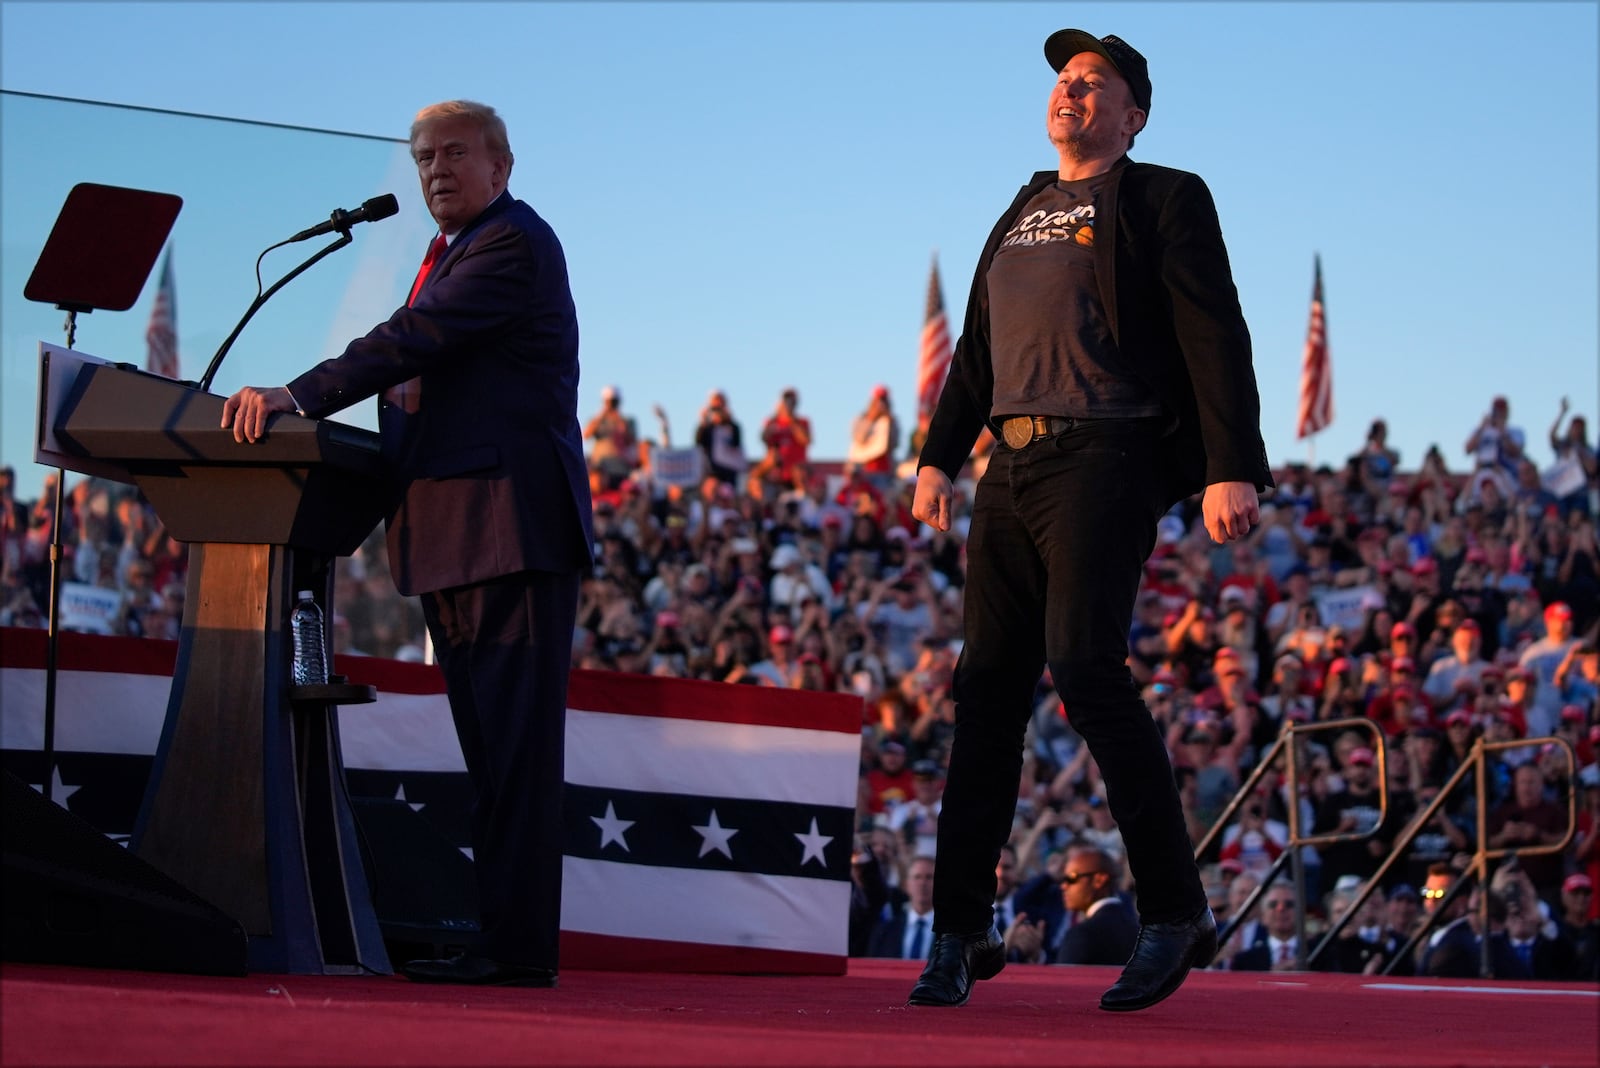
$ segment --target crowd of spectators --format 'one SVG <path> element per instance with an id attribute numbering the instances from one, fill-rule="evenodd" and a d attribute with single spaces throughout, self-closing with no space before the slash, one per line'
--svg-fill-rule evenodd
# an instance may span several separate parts
<path id="1" fill-rule="evenodd" d="M 1306 954 L 1279 913 L 1301 910 L 1325 924 L 1381 869 L 1375 890 L 1316 966 L 1360 971 L 1388 967 L 1421 920 L 1447 893 L 1455 915 L 1393 970 L 1450 974 L 1445 949 L 1481 936 L 1472 895 L 1487 893 L 1502 972 L 1544 978 L 1595 977 L 1600 911 L 1592 888 L 1600 878 L 1600 548 L 1596 545 L 1597 465 L 1584 422 L 1562 410 L 1549 434 L 1554 464 L 1539 468 L 1498 397 L 1452 466 L 1437 446 L 1406 472 L 1377 420 L 1361 450 L 1337 467 L 1286 463 L 1250 537 L 1222 548 L 1209 541 L 1191 499 L 1162 518 L 1130 635 L 1130 670 L 1167 738 L 1196 843 L 1271 751 L 1270 767 L 1201 860 L 1218 921 L 1236 920 L 1218 966 L 1300 967 Z M 582 589 L 573 660 L 576 667 L 856 694 L 863 708 L 852 952 L 920 946 L 918 879 L 931 878 L 941 783 L 955 716 L 950 683 L 960 651 L 966 506 L 992 441 L 979 444 L 947 534 L 919 526 L 910 515 L 917 434 L 902 452 L 887 390 L 878 386 L 853 428 L 844 463 L 818 462 L 797 390 L 785 390 L 751 441 L 722 391 L 712 391 L 689 443 L 674 448 L 665 414 L 657 408 L 658 437 L 644 438 L 613 387 L 585 429 L 590 446 L 597 564 Z M 1071 960 L 1069 931 L 1131 890 L 1098 773 L 1045 673 L 1038 682 L 1012 841 L 1000 864 L 997 904 L 1013 960 Z M 184 550 L 131 487 L 84 478 L 67 493 L 63 532 L 67 580 L 121 593 L 110 632 L 175 637 L 184 597 Z M 338 651 L 422 659 L 426 641 L 416 601 L 400 598 L 388 578 L 380 532 L 337 568 L 333 635 Z M 2 625 L 43 626 L 54 487 L 30 504 L 15 501 L 5 472 Z M 1488 843 L 1497 850 L 1563 846 L 1499 863 L 1487 888 L 1462 875 L 1478 841 L 1475 783 L 1470 774 L 1435 804 L 1478 738 L 1502 744 L 1487 759 Z M 1288 847 L 1291 806 L 1300 832 L 1372 834 L 1304 850 L 1306 898 L 1289 882 L 1273 882 L 1247 917 L 1236 911 Z M 1335 726 L 1294 732 L 1295 794 L 1279 738 L 1287 724 Z M 1557 944 L 1527 964 L 1529 938 Z"/>

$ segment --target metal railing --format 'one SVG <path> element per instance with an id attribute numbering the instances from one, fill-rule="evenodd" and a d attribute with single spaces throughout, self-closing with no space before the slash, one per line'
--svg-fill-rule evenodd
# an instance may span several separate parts
<path id="1" fill-rule="evenodd" d="M 1381 974 L 1391 974 L 1399 961 L 1410 958 L 1421 941 L 1474 879 L 1486 888 L 1490 880 L 1489 862 L 1514 855 L 1523 856 L 1561 853 L 1573 839 L 1576 826 L 1576 757 L 1570 745 L 1561 738 L 1548 737 L 1495 742 L 1475 741 L 1466 758 L 1431 801 L 1397 837 L 1388 855 L 1369 879 L 1359 889 L 1341 916 L 1333 917 L 1325 934 L 1306 959 L 1313 963 L 1357 913 L 1403 855 L 1405 849 L 1449 799 L 1467 776 L 1473 775 L 1476 811 L 1475 851 L 1465 870 L 1451 885 L 1435 909 L 1425 914 L 1423 924 L 1384 966 Z M 1541 748 L 1546 744 L 1557 746 L 1566 758 L 1567 798 L 1567 825 L 1561 838 L 1553 843 L 1514 848 L 1490 847 L 1488 783 L 1489 758 L 1493 753 L 1524 748 Z M 1478 932 L 1489 931 L 1489 898 L 1487 893 L 1478 895 Z M 1490 939 L 1480 936 L 1480 976 L 1490 977 Z"/>
<path id="2" fill-rule="evenodd" d="M 1194 850 L 1197 861 L 1208 851 L 1241 806 L 1254 794 L 1256 786 L 1281 753 L 1286 753 L 1285 774 L 1288 844 L 1237 911 L 1218 931 L 1218 946 L 1224 944 L 1247 915 L 1286 865 L 1291 865 L 1296 903 L 1296 968 L 1303 969 L 1307 964 L 1306 945 L 1305 875 L 1300 848 L 1371 838 L 1384 823 L 1388 813 L 1388 788 L 1382 730 L 1375 722 L 1362 716 L 1286 726 L 1271 747 L 1257 760 L 1255 768 Z M 1298 739 L 1309 734 L 1349 730 L 1363 731 L 1371 734 L 1379 799 L 1379 817 L 1372 828 L 1364 831 L 1307 833 L 1300 827 Z"/>
<path id="3" fill-rule="evenodd" d="M 1488 885 L 1490 862 L 1508 857 L 1559 853 L 1572 841 L 1576 826 L 1576 757 L 1569 743 L 1557 737 L 1488 742 L 1478 738 L 1464 760 L 1431 801 L 1398 834 L 1376 871 L 1357 889 L 1348 906 L 1330 924 L 1316 945 L 1307 952 L 1305 874 L 1299 851 L 1304 847 L 1369 839 L 1384 825 L 1388 814 L 1388 787 L 1382 731 L 1373 720 L 1356 717 L 1287 726 L 1267 751 L 1193 851 L 1197 862 L 1210 849 L 1281 753 L 1285 756 L 1288 844 L 1237 911 L 1218 931 L 1219 946 L 1225 943 L 1287 864 L 1292 866 L 1296 900 L 1296 969 L 1306 969 L 1325 952 L 1401 858 L 1405 850 L 1468 776 L 1474 776 L 1476 815 L 1476 849 L 1466 868 L 1414 934 L 1384 966 L 1381 974 L 1390 975 L 1399 961 L 1410 958 L 1416 946 L 1473 880 Z M 1306 734 L 1354 729 L 1372 734 L 1380 813 L 1372 829 L 1356 832 L 1303 833 L 1300 825 L 1299 754 L 1298 738 Z M 1566 830 L 1558 842 L 1527 847 L 1511 848 L 1489 846 L 1488 757 L 1502 751 L 1541 747 L 1555 744 L 1565 756 L 1568 783 Z M 1478 895 L 1478 931 L 1488 931 L 1489 894 Z M 1480 975 L 1490 976 L 1490 939 L 1480 938 Z"/>

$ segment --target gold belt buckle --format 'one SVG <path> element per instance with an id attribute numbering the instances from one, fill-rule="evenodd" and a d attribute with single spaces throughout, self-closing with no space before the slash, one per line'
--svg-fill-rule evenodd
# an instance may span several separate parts
<path id="1" fill-rule="evenodd" d="M 1029 444 L 1033 440 L 1034 430 L 1032 418 L 1027 416 L 1018 416 L 1005 420 L 1002 425 L 1002 435 L 1005 442 L 1011 449 L 1021 449 Z"/>

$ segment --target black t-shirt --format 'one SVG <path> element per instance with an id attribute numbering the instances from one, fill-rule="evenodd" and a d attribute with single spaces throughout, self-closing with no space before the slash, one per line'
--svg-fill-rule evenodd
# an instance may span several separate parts
<path id="1" fill-rule="evenodd" d="M 1112 175 L 1107 174 L 1069 183 L 1057 181 L 1041 190 L 1025 205 L 1002 240 L 987 272 L 994 385 L 992 416 L 1051 415 L 1079 418 L 1134 418 L 1161 414 L 1160 404 L 1150 387 L 1137 377 L 1118 352 L 1100 298 L 1094 263 L 1095 197 Z"/>

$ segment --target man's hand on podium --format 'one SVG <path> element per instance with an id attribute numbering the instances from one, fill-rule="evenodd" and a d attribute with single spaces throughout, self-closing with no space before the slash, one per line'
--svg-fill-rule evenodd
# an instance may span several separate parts
<path id="1" fill-rule="evenodd" d="M 272 413 L 297 410 L 296 402 L 288 390 L 282 387 L 244 387 L 225 401 L 222 413 L 221 426 L 224 430 L 232 426 L 236 442 L 258 442 L 265 434 L 267 420 Z"/>

